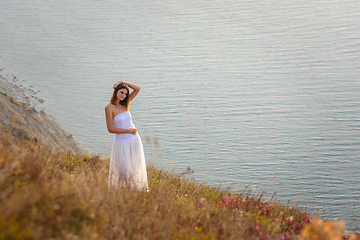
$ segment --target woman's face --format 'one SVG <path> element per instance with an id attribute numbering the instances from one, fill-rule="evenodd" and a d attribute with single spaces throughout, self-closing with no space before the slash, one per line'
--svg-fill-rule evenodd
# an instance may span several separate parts
<path id="1" fill-rule="evenodd" d="M 128 94 L 126 89 L 124 88 L 119 90 L 118 90 L 117 94 L 117 98 L 121 101 L 123 100 L 127 97 L 127 93 Z"/>

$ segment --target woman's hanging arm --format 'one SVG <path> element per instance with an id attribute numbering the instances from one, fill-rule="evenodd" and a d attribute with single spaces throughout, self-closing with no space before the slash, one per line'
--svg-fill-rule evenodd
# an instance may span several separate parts
<path id="1" fill-rule="evenodd" d="M 110 106 L 108 104 L 105 108 L 105 112 L 107 128 L 109 132 L 110 133 L 119 134 L 123 134 L 127 133 L 135 135 L 137 133 L 137 129 L 135 128 L 126 129 L 122 129 L 114 127 L 113 120 L 113 118 Z"/>

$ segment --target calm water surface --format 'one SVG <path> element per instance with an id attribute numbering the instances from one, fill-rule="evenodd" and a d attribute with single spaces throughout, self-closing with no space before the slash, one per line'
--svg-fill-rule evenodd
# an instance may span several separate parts
<path id="1" fill-rule="evenodd" d="M 143 140 L 148 162 L 167 168 L 184 169 L 188 166 L 192 168 L 197 179 L 242 190 L 244 185 L 266 190 L 271 194 L 276 192 L 279 199 L 295 201 L 314 210 L 325 205 L 325 218 L 345 218 L 352 227 L 359 225 L 359 220 L 351 223 L 351 219 L 360 217 L 360 153 L 360 4 L 355 0 L 335 1 L 271 1 L 147 1 L 143 2 L 123 1 L 89 1 L 2 0 L 0 24 L 0 67 L 5 69 L 0 73 L 17 76 L 20 84 L 40 91 L 36 96 L 46 101 L 36 105 L 37 110 L 43 109 L 76 136 L 83 146 L 106 155 L 111 149 L 112 135 L 107 133 L 103 108 L 109 101 L 113 83 L 121 79 L 134 82 L 143 88 L 132 104 L 132 114 Z"/>

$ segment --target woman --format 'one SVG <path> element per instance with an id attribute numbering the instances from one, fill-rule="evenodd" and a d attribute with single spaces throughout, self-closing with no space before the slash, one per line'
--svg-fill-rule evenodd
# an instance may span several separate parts
<path id="1" fill-rule="evenodd" d="M 112 148 L 109 173 L 109 186 L 120 187 L 130 187 L 142 190 L 147 190 L 148 188 L 145 158 L 141 139 L 137 132 L 137 130 L 132 122 L 131 115 L 129 111 L 130 107 L 130 103 L 140 91 L 140 87 L 135 84 L 123 81 L 119 81 L 113 85 L 114 91 L 110 103 L 105 107 L 105 111 L 107 127 L 108 131 L 115 134 Z M 129 87 L 134 90 L 130 93 L 129 91 Z"/>

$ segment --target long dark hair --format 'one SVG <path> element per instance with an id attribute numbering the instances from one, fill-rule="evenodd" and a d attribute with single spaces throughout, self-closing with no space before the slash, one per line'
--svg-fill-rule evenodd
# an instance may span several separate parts
<path id="1" fill-rule="evenodd" d="M 116 105 L 117 102 L 115 101 L 120 100 L 117 97 L 117 92 L 121 89 L 126 89 L 127 91 L 127 95 L 125 99 L 118 102 L 120 105 L 125 106 L 128 111 L 130 109 L 129 92 L 129 87 L 126 85 L 128 84 L 120 83 L 114 90 L 113 94 L 110 101 L 113 105 Z"/>

